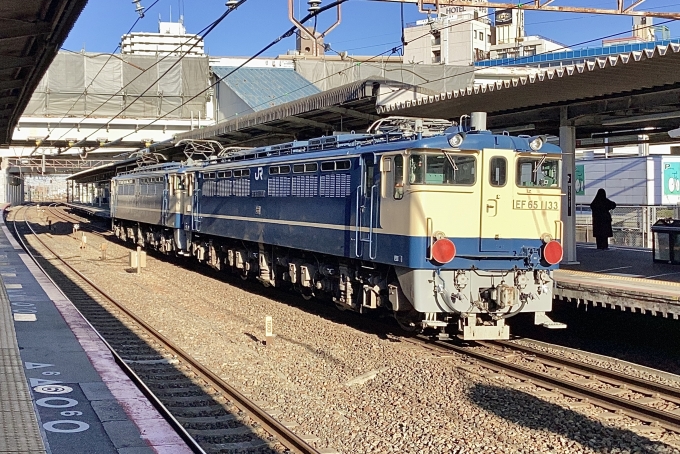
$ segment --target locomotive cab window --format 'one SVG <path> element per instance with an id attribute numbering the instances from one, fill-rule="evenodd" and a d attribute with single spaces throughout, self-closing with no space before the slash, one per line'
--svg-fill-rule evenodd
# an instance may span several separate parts
<path id="1" fill-rule="evenodd" d="M 560 162 L 558 159 L 548 158 L 544 155 L 535 157 L 523 157 L 518 159 L 517 164 L 517 185 L 521 187 L 550 187 L 555 188 L 560 187 Z"/>
<path id="2" fill-rule="evenodd" d="M 496 156 L 491 158 L 489 168 L 489 174 L 490 182 L 491 186 L 500 187 L 505 186 L 507 177 L 507 160 L 503 157 Z"/>
<path id="3" fill-rule="evenodd" d="M 449 152 L 442 152 L 438 153 L 413 153 L 410 158 L 409 165 L 409 183 L 414 184 L 443 185 L 474 185 L 475 181 L 476 167 L 476 157 L 469 155 L 454 154 Z"/>

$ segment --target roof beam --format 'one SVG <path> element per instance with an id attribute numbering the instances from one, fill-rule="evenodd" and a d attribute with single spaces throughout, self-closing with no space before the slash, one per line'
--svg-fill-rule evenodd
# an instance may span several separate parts
<path id="1" fill-rule="evenodd" d="M 285 119 L 287 121 L 298 124 L 310 126 L 324 130 L 332 131 L 336 128 L 329 124 L 303 118 L 292 116 Z"/>
<path id="2" fill-rule="evenodd" d="M 376 121 L 382 118 L 380 116 L 372 114 L 360 112 L 350 109 L 342 107 L 334 106 L 332 107 L 328 107 L 324 110 L 326 110 L 337 113 L 351 117 L 359 119 L 363 119 L 371 121 Z"/>
<path id="3" fill-rule="evenodd" d="M 258 124 L 250 127 L 250 128 L 257 129 L 268 132 L 279 133 L 277 134 L 293 135 L 291 132 L 281 128 L 278 128 L 262 124 Z"/>
<path id="4" fill-rule="evenodd" d="M 484 8 L 505 9 L 515 9 L 545 11 L 560 12 L 566 12 L 594 14 L 620 15 L 657 17 L 671 19 L 680 19 L 680 13 L 672 12 L 648 11 L 634 11 L 633 8 L 640 4 L 644 0 L 638 0 L 626 8 L 622 0 L 616 0 L 616 9 L 609 9 L 591 8 L 572 6 L 548 6 L 553 0 L 542 1 L 540 0 L 534 0 L 533 3 L 526 2 L 520 3 L 504 3 L 480 1 L 481 2 L 474 2 L 474 7 Z M 448 6 L 460 6 L 471 7 L 471 0 L 372 0 L 379 1 L 397 3 L 408 3 L 417 4 L 422 12 L 433 12 Z"/>
<path id="5" fill-rule="evenodd" d="M 37 22 L 30 22 L 4 18 L 0 18 L 0 40 L 5 39 L 29 36 L 35 36 L 41 34 L 48 33 L 50 30 L 50 23 L 41 21 Z"/>
<path id="6" fill-rule="evenodd" d="M 21 57 L 0 55 L 0 70 L 4 70 L 25 67 L 31 66 L 35 64 L 36 60 L 34 56 L 25 57 Z"/>
<path id="7" fill-rule="evenodd" d="M 0 106 L 8 104 L 14 104 L 18 100 L 18 96 L 3 96 L 5 97 L 0 97 Z"/>
<path id="8" fill-rule="evenodd" d="M 0 81 L 0 90 L 6 90 L 22 88 L 25 83 L 25 81 L 21 79 L 16 79 L 12 80 Z"/>
<path id="9" fill-rule="evenodd" d="M 232 136 L 236 138 L 247 139 L 253 138 L 252 137 L 252 135 L 239 131 L 234 130 L 232 131 L 224 131 L 219 133 L 217 137 Z M 227 139 L 231 140 L 233 139 L 229 138 Z"/>
<path id="10" fill-rule="evenodd" d="M 680 88 L 658 91 L 649 93 L 629 94 L 593 101 L 581 101 L 568 104 L 568 115 L 570 119 L 575 119 L 577 126 L 584 125 L 599 125 L 604 116 L 620 111 L 643 111 L 656 109 L 666 106 L 677 110 L 677 107 L 680 103 Z M 541 107 L 525 111 L 514 111 L 489 116 L 488 123 L 492 129 L 502 129 L 503 125 L 511 125 L 519 122 L 526 123 L 540 123 L 548 121 L 559 121 L 559 107 L 554 106 L 550 107 Z"/>

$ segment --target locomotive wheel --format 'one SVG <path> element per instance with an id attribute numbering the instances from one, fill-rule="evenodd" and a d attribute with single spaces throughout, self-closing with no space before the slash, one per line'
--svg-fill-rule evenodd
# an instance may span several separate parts
<path id="1" fill-rule="evenodd" d="M 313 290 L 307 287 L 302 287 L 298 290 L 303 299 L 304 299 L 308 301 L 315 297 Z"/>
<path id="2" fill-rule="evenodd" d="M 420 332 L 422 329 L 420 322 L 422 318 L 422 315 L 414 310 L 406 311 L 393 312 L 394 317 L 401 329 L 408 333 L 413 333 Z"/>

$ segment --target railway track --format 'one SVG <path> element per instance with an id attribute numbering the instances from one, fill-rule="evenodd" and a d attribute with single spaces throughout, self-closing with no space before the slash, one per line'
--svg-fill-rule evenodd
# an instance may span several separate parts
<path id="1" fill-rule="evenodd" d="M 675 388 L 586 364 L 510 342 L 481 342 L 467 348 L 443 341 L 437 341 L 424 337 L 402 338 L 406 342 L 413 342 L 424 348 L 447 354 L 454 351 L 471 359 L 473 363 L 461 367 L 474 374 L 494 378 L 507 386 L 528 391 L 540 396 L 566 396 L 569 408 L 588 407 L 593 406 L 599 410 L 601 419 L 615 419 L 627 416 L 642 422 L 643 430 L 652 431 L 667 431 L 680 434 L 680 389 Z"/>
<path id="2" fill-rule="evenodd" d="M 51 204 L 49 205 L 40 207 L 44 216 L 48 219 L 53 220 L 62 220 L 68 225 L 73 225 L 77 224 L 79 230 L 98 234 L 102 234 L 108 232 L 108 229 L 102 228 L 91 222 L 91 220 L 87 218 L 75 215 L 71 213 L 67 213 L 64 208 L 56 204 Z"/>
<path id="3" fill-rule="evenodd" d="M 471 373 L 495 379 L 517 389 L 522 389 L 543 397 L 562 396 L 572 399 L 571 409 L 592 405 L 604 410 L 599 416 L 603 419 L 614 419 L 627 416 L 643 422 L 648 430 L 665 430 L 680 434 L 680 389 L 664 385 L 600 367 L 587 364 L 507 341 L 479 342 L 470 346 L 460 346 L 447 341 L 435 340 L 421 335 L 404 341 L 413 342 L 425 348 L 441 353 L 455 352 L 474 359 L 474 363 L 460 367 Z"/>
<path id="4" fill-rule="evenodd" d="M 39 265 L 45 270 L 108 344 L 121 364 L 128 368 L 137 383 L 165 414 L 168 419 L 196 452 L 217 453 L 221 452 L 262 453 L 276 452 L 319 453 L 314 448 L 271 416 L 267 412 L 202 365 L 183 350 L 128 310 L 61 257 L 38 237 L 28 219 L 28 212 L 35 207 L 23 207 L 10 213 L 16 237 Z M 25 235 L 32 235 L 38 242 L 34 247 L 24 240 Z"/>

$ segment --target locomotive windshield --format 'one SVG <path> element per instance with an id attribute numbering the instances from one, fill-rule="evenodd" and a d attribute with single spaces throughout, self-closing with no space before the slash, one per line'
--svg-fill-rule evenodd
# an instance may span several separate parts
<path id="1" fill-rule="evenodd" d="M 409 164 L 409 182 L 412 184 L 430 184 L 435 185 L 439 184 L 456 185 L 473 185 L 475 182 L 476 164 L 476 160 L 474 156 L 440 152 L 438 153 L 415 153 L 411 154 Z"/>
<path id="2" fill-rule="evenodd" d="M 537 157 L 522 157 L 517 160 L 517 185 L 521 187 L 551 187 L 555 188 L 560 186 L 559 160 L 548 158 L 545 155 Z"/>

